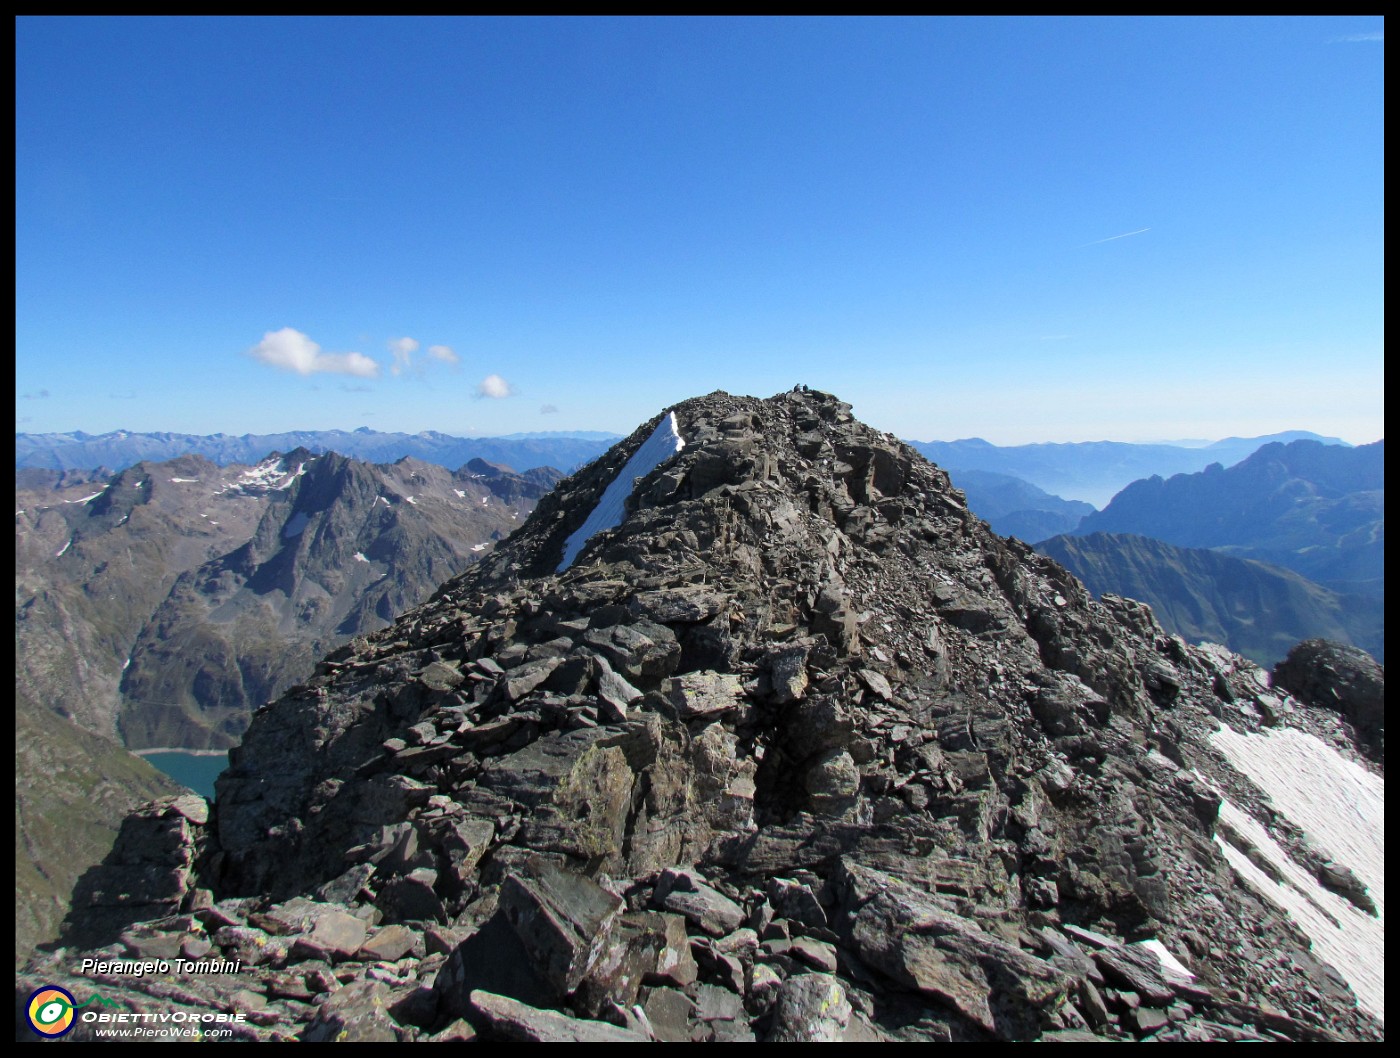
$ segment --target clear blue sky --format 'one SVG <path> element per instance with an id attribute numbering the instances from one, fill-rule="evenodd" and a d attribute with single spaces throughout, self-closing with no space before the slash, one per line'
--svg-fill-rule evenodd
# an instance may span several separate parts
<path id="1" fill-rule="evenodd" d="M 993 441 L 1210 438 L 1302 427 L 1364 443 L 1383 435 L 1383 19 L 1366 16 L 1294 19 L 570 20 L 18 19 L 16 30 L 16 429 L 250 432 L 331 427 L 486 434 L 552 429 L 629 430 L 668 403 L 715 389 L 766 396 L 799 382 L 841 394 L 867 422 L 911 439 L 981 436 Z"/>

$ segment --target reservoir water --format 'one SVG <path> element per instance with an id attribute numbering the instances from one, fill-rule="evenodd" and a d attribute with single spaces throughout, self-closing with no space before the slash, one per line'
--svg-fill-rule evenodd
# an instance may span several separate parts
<path id="1" fill-rule="evenodd" d="M 212 801 L 214 794 L 214 783 L 217 776 L 228 766 L 227 752 L 215 754 L 172 751 L 140 754 L 152 765 L 173 779 Z"/>

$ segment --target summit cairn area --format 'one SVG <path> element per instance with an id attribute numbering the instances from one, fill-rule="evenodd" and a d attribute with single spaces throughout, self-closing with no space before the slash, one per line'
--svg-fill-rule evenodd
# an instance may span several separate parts
<path id="1" fill-rule="evenodd" d="M 326 657 L 311 680 L 259 710 L 218 785 L 213 809 L 160 801 L 130 819 L 111 857 L 80 883 L 62 950 L 38 954 L 17 978 L 17 996 L 51 983 L 150 1012 L 181 1006 L 245 1012 L 234 1034 L 256 1039 L 645 1041 L 1378 1040 L 1383 1013 L 1357 1004 L 1351 965 L 1329 965 L 1269 887 L 1289 883 L 1341 931 L 1349 913 L 1383 921 L 1383 887 L 1271 803 L 1227 754 L 1245 751 L 1210 736 L 1227 724 L 1241 740 L 1286 727 L 1327 760 L 1364 768 L 1346 716 L 1296 702 L 1245 659 L 1166 635 L 1141 603 L 1092 596 L 1054 561 L 989 532 L 940 469 L 891 436 L 863 426 L 835 396 L 801 388 L 764 400 L 715 393 L 671 407 L 543 498 L 525 525 L 416 611 Z M 77 973 L 95 951 L 108 960 L 179 956 L 242 960 L 237 975 Z M 620 504 L 617 524 L 579 532 L 608 492 Z M 641 447 L 672 432 L 660 459 L 632 461 Z"/>

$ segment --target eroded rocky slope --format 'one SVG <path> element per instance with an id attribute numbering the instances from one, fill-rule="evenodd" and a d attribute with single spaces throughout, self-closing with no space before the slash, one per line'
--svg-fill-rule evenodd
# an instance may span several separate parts
<path id="1" fill-rule="evenodd" d="M 1346 973 L 1324 963 L 1263 882 L 1242 883 L 1229 854 L 1267 865 L 1285 854 L 1327 883 L 1317 906 L 1378 918 L 1377 888 L 1284 817 L 1210 737 L 1223 721 L 1244 734 L 1286 726 L 1339 759 L 1356 757 L 1345 718 L 1300 707 L 1241 658 L 1166 635 L 1144 605 L 1090 594 L 1053 561 L 990 533 L 939 469 L 899 441 L 860 425 L 834 396 L 799 390 L 764 401 L 713 394 L 673 408 L 684 447 L 636 482 L 623 524 L 593 538 L 561 573 L 563 546 L 661 416 L 559 486 L 505 544 L 392 626 L 334 651 L 307 682 L 259 711 L 220 782 L 213 814 L 197 799 L 161 803 L 130 819 L 108 863 L 80 882 L 64 950 L 40 956 L 17 981 L 17 1000 L 44 981 L 115 998 L 137 1013 L 171 1007 L 243 1012 L 235 1033 L 249 1038 L 663 1040 L 1377 1039 L 1379 1011 L 1359 1008 Z M 173 969 L 138 979 L 75 969 L 94 945 L 110 958 L 166 959 Z M 234 976 L 182 972 L 178 959 L 239 959 Z M 1241 822 L 1222 827 L 1222 809 L 1264 822 L 1281 853 Z"/>
<path id="2" fill-rule="evenodd" d="M 254 709 L 309 673 L 316 660 L 351 636 L 382 627 L 472 562 L 515 528 L 559 475 L 544 468 L 521 475 L 478 459 L 455 472 L 411 459 L 378 466 L 301 449 L 248 466 L 218 466 L 198 456 L 135 466 L 114 475 L 19 471 L 16 492 L 17 689 L 90 730 L 133 747 L 223 748 L 237 740 Z"/>
<path id="3" fill-rule="evenodd" d="M 15 699 L 16 776 L 15 791 L 16 926 L 15 961 L 24 961 L 37 943 L 52 939 L 68 910 L 69 894 L 81 874 L 108 854 L 126 815 L 147 799 L 182 791 L 180 786 L 119 746 L 59 717 L 21 692 Z"/>

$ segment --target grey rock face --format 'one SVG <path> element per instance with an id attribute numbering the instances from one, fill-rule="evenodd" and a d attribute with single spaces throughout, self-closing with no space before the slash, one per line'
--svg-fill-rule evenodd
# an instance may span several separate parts
<path id="1" fill-rule="evenodd" d="M 1309 640 L 1298 644 L 1274 670 L 1274 684 L 1311 704 L 1338 711 L 1353 724 L 1366 745 L 1383 757 L 1384 724 L 1384 669 L 1362 650 L 1323 640 Z"/>
<path id="2" fill-rule="evenodd" d="M 733 901 L 706 884 L 702 877 L 691 871 L 668 870 L 663 872 L 656 885 L 655 900 L 659 906 L 681 914 L 705 932 L 715 936 L 722 936 L 736 930 L 745 917 L 742 908 Z"/>
<path id="3" fill-rule="evenodd" d="M 563 870 L 543 860 L 528 861 L 523 872 L 508 874 L 501 887 L 500 906 L 526 948 L 528 958 L 562 994 L 574 991 L 605 946 L 612 923 L 623 902 L 586 877 Z"/>
<path id="4" fill-rule="evenodd" d="M 587 1021 L 567 1016 L 553 1011 L 536 1009 L 509 998 L 479 991 L 471 994 L 473 1007 L 497 1039 L 520 1042 L 559 1042 L 604 1044 L 616 1042 L 649 1042 L 647 1037 L 634 1031 L 598 1021 Z"/>
<path id="5" fill-rule="evenodd" d="M 840 1042 L 852 1012 L 842 984 L 838 979 L 827 974 L 803 974 L 788 978 L 780 988 L 771 1031 L 767 1038 L 769 1042 Z"/>
<path id="6" fill-rule="evenodd" d="M 376 982 L 396 1031 L 423 1038 L 930 1041 L 1237 1038 L 1246 1025 L 1292 1039 L 1379 1039 L 1380 1030 L 1325 970 L 1292 924 L 1234 880 L 1213 835 L 1221 799 L 1263 801 L 1211 752 L 1208 735 L 1223 718 L 1250 731 L 1264 722 L 1264 688 L 1247 665 L 1164 634 L 1145 607 L 1123 600 L 1096 601 L 1054 562 L 988 532 L 937 467 L 851 418 L 849 407 L 826 394 L 799 390 L 764 401 L 714 394 L 674 408 L 686 447 L 637 482 L 621 525 L 590 540 L 564 575 L 555 573 L 564 543 L 657 422 L 651 422 L 551 493 L 507 543 L 392 627 L 334 653 L 310 682 L 259 712 L 221 781 L 208 822 L 158 820 L 189 835 L 159 849 L 180 869 L 180 906 L 155 921 L 124 921 L 130 944 L 180 939 L 187 896 L 219 952 L 273 950 L 239 983 L 258 986 L 285 1032 L 326 1023 L 315 997 L 337 986 Z M 305 904 L 322 903 L 364 925 L 354 952 L 318 944 Z M 1168 979 L 1126 942 L 1155 937 L 1189 964 L 1195 980 Z M 1308 723 L 1309 708 L 1271 706 L 1275 723 Z M 374 988 L 352 1002 L 371 1027 Z M 116 981 L 117 993 L 143 1003 L 140 983 Z M 65 980 L 53 961 L 26 971 Z"/>
<path id="7" fill-rule="evenodd" d="M 390 1016 L 387 1006 L 390 991 L 376 980 L 353 983 L 331 994 L 302 1034 L 302 1039 L 307 1042 L 359 1042 L 390 1043 L 403 1041 L 411 1036 Z"/>
<path id="8" fill-rule="evenodd" d="M 956 914 L 891 877 L 846 863 L 838 884 L 847 888 L 846 903 L 856 909 L 846 922 L 849 941 L 863 960 L 901 983 L 948 1003 L 985 1031 L 1005 1039 L 1027 1039 L 1039 1034 L 1039 1012 L 1057 1007 L 1071 986 L 1071 979 L 1060 970 L 985 931 L 976 922 Z"/>

